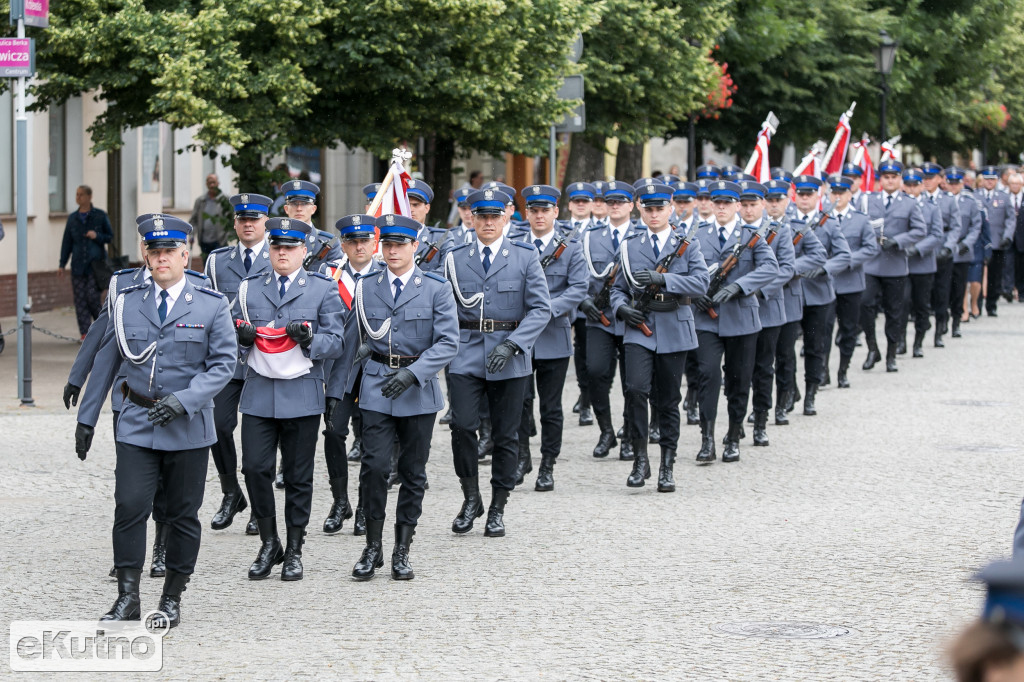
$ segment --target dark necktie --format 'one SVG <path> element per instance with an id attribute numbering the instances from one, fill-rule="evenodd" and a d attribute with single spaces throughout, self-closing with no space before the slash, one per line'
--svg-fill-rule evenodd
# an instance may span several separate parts
<path id="1" fill-rule="evenodd" d="M 534 244 L 538 251 L 543 251 L 543 241 L 539 238 L 534 240 Z"/>
<path id="2" fill-rule="evenodd" d="M 934 205 L 935 201 L 935 197 L 933 195 L 929 195 L 929 202 Z"/>
<path id="3" fill-rule="evenodd" d="M 161 290 L 160 295 L 160 302 L 158 308 L 158 313 L 160 321 L 164 322 L 166 318 L 168 310 L 167 297 L 168 299 L 168 292 L 165 290 Z"/>
<path id="4" fill-rule="evenodd" d="M 245 257 L 243 263 L 246 272 L 249 273 L 252 263 L 252 251 L 250 248 L 246 248 L 244 254 L 245 252 Z"/>
<path id="5" fill-rule="evenodd" d="M 889 209 L 892 199 L 892 195 L 887 195 L 886 200 L 885 209 Z"/>
<path id="6" fill-rule="evenodd" d="M 656 258 L 660 256 L 660 248 L 659 250 L 657 235 L 651 234 L 651 242 L 654 253 Z"/>
<path id="7" fill-rule="evenodd" d="M 618 250 L 620 242 L 617 230 L 612 229 L 612 238 L 613 250 Z"/>
<path id="8" fill-rule="evenodd" d="M 724 226 L 719 226 L 719 236 L 720 248 L 724 247 L 727 240 Z"/>
<path id="9" fill-rule="evenodd" d="M 279 294 L 282 299 L 285 295 L 287 290 L 288 277 L 282 274 L 279 278 L 280 285 L 279 290 Z"/>
<path id="10" fill-rule="evenodd" d="M 402 281 L 397 278 L 394 281 L 394 300 L 397 302 L 402 290 Z"/>
<path id="11" fill-rule="evenodd" d="M 581 221 L 575 221 L 573 224 L 573 228 L 574 230 L 578 230 L 581 224 Z"/>
<path id="12" fill-rule="evenodd" d="M 489 247 L 485 246 L 482 252 L 484 256 L 482 263 L 484 268 L 485 272 L 488 272 L 491 265 L 491 258 L 490 260 L 491 251 Z"/>

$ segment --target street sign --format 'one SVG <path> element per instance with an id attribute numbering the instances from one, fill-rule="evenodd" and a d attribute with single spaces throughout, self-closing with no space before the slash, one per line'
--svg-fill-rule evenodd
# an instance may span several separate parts
<path id="1" fill-rule="evenodd" d="M 578 99 L 582 100 L 584 97 L 584 81 L 582 75 L 564 76 L 563 83 L 558 92 L 558 98 L 566 100 L 573 100 Z"/>
<path id="2" fill-rule="evenodd" d="M 569 61 L 573 63 L 578 63 L 579 59 L 581 58 L 584 46 L 582 33 L 578 32 L 576 39 L 570 49 Z"/>
<path id="3" fill-rule="evenodd" d="M 26 26 L 40 27 L 44 28 L 48 26 L 48 11 L 49 0 L 24 0 L 24 21 Z"/>
<path id="4" fill-rule="evenodd" d="M 34 72 L 35 45 L 33 39 L 25 38 L 0 38 L 0 77 L 31 77 Z"/>
<path id="5" fill-rule="evenodd" d="M 580 104 L 572 111 L 568 113 L 563 121 L 554 127 L 557 133 L 585 132 L 585 103 L 581 101 L 584 99 L 584 80 L 582 75 L 573 75 L 564 77 L 563 83 L 558 92 L 558 98 L 565 100 L 581 100 Z"/>

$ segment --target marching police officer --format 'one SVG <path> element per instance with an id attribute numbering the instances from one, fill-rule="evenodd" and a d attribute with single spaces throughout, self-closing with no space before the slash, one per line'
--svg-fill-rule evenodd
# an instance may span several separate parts
<path id="1" fill-rule="evenodd" d="M 926 201 L 937 206 L 942 218 L 943 242 L 936 256 L 936 269 L 931 299 L 931 307 L 935 317 L 934 345 L 939 348 L 944 347 L 943 335 L 947 333 L 949 326 L 950 309 L 949 302 L 951 293 L 955 254 L 958 250 L 957 241 L 962 225 L 958 202 L 952 194 L 939 188 L 941 176 L 944 170 L 937 163 L 927 162 L 921 165 L 924 189 L 923 195 Z"/>
<path id="2" fill-rule="evenodd" d="M 926 200 L 922 192 L 923 175 L 918 168 L 905 169 L 902 176 L 905 192 L 918 202 L 927 226 L 926 237 L 907 249 L 909 274 L 907 295 L 904 301 L 899 351 L 906 351 L 906 330 L 912 313 L 915 325 L 915 334 L 911 354 L 916 358 L 924 357 L 922 346 L 925 334 L 930 328 L 931 301 L 937 264 L 936 255 L 944 242 L 943 217 L 939 206 Z"/>
<path id="3" fill-rule="evenodd" d="M 353 367 L 353 359 L 356 346 L 346 342 L 343 354 L 330 362 L 325 391 L 325 457 L 333 500 L 331 508 L 323 526 L 323 533 L 332 534 L 340 532 L 344 521 L 354 515 L 348 497 L 348 461 L 361 461 L 361 415 L 357 402 L 362 367 Z M 344 254 L 343 259 L 325 264 L 323 272 L 336 281 L 344 310 L 346 335 L 357 322 L 351 311 L 355 298 L 356 283 L 364 277 L 372 275 L 378 268 L 373 256 L 377 249 L 377 238 L 374 217 L 366 214 L 353 214 L 336 221 Z M 346 459 L 345 446 L 350 418 L 355 437 L 352 449 Z M 365 517 L 360 496 L 356 511 L 356 526 L 365 526 Z"/>
<path id="4" fill-rule="evenodd" d="M 474 520 L 484 514 L 478 483 L 477 431 L 481 403 L 488 406 L 493 429 L 494 448 L 491 479 L 492 495 L 485 531 L 487 537 L 504 537 L 503 511 L 508 497 L 515 484 L 518 432 L 522 414 L 521 407 L 532 370 L 531 358 L 535 343 L 550 319 L 550 306 L 546 280 L 533 244 L 512 241 L 501 233 L 507 222 L 505 214 L 512 197 L 498 189 L 476 190 L 469 198 L 474 215 L 476 237 L 473 243 L 456 246 L 447 256 L 444 269 L 457 298 L 460 333 L 460 352 L 450 364 L 452 411 L 452 446 L 455 469 L 466 499 L 451 528 L 457 535 L 471 531 Z"/>
<path id="5" fill-rule="evenodd" d="M 272 203 L 271 198 L 257 194 L 239 194 L 230 198 L 234 211 L 234 228 L 238 237 L 238 244 L 214 250 L 207 258 L 205 270 L 213 289 L 222 292 L 232 304 L 236 300 L 239 284 L 247 277 L 270 270 L 270 254 L 265 235 L 265 226 Z M 214 417 L 217 433 L 217 442 L 210 447 L 220 480 L 223 497 L 220 507 L 211 521 L 211 526 L 215 531 L 230 527 L 235 515 L 248 506 L 237 477 L 238 460 L 235 445 L 234 432 L 238 422 L 238 406 L 246 367 L 238 361 L 231 380 L 214 400 Z"/>
<path id="6" fill-rule="evenodd" d="M 600 198 L 600 211 L 607 216 L 607 207 L 595 183 L 577 182 L 570 184 L 567 190 L 571 219 L 560 226 L 572 233 L 582 235 L 583 231 L 598 224 L 598 219 L 592 212 L 597 206 Z M 573 350 L 574 364 L 580 396 L 573 408 L 573 412 L 579 415 L 578 422 L 580 426 L 592 425 L 594 421 L 590 395 L 589 379 L 586 366 L 586 337 L 587 319 L 584 313 L 578 310 L 572 323 L 573 337 Z M 527 202 L 529 207 L 529 196 Z"/>
<path id="7" fill-rule="evenodd" d="M 659 492 L 675 492 L 673 469 L 679 436 L 681 387 L 687 353 L 697 346 L 690 299 L 707 293 L 709 276 L 697 242 L 695 226 L 685 232 L 670 227 L 672 186 L 654 182 L 637 189 L 645 230 L 627 235 L 620 248 L 620 264 L 611 295 L 611 304 L 617 318 L 626 322 L 624 338 L 626 398 L 630 432 L 633 438 L 634 464 L 627 481 L 628 487 L 642 487 L 649 476 L 647 404 L 655 385 L 655 408 L 659 414 L 661 460 L 657 488 Z"/>
<path id="8" fill-rule="evenodd" d="M 343 310 L 335 281 L 321 274 L 307 272 L 301 265 L 307 252 L 306 241 L 315 228 L 305 222 L 289 218 L 273 218 L 267 221 L 272 271 L 247 278 L 240 285 L 234 311 L 242 318 L 236 322 L 239 349 L 248 367 L 241 396 L 243 472 L 262 544 L 256 559 L 249 570 L 249 579 L 266 579 L 275 565 L 283 561 L 282 580 L 300 580 L 303 576 L 301 557 L 303 538 L 310 514 L 315 449 L 321 415 L 325 411 L 324 382 L 324 361 L 341 355 L 343 348 Z M 282 549 L 277 529 L 273 483 L 277 445 L 280 444 L 285 490 L 285 515 L 287 531 L 287 549 Z"/>
<path id="9" fill-rule="evenodd" d="M 710 188 L 716 222 L 698 231 L 701 253 L 713 274 L 708 293 L 696 301 L 695 325 L 698 339 L 697 355 L 700 377 L 699 395 L 702 445 L 697 457 L 697 463 L 705 464 L 715 460 L 714 427 L 717 415 L 718 398 L 722 385 L 724 357 L 725 389 L 728 407 L 729 425 L 723 457 L 724 462 L 738 461 L 740 433 L 747 406 L 756 349 L 756 339 L 761 326 L 757 310 L 759 303 L 754 293 L 774 281 L 778 274 L 778 264 L 771 249 L 753 228 L 746 226 L 737 216 L 742 189 L 738 184 L 720 179 L 712 183 Z M 751 200 L 760 200 L 764 192 L 758 193 L 752 183 L 745 192 Z M 728 272 L 723 269 L 733 263 Z"/>
<path id="10" fill-rule="evenodd" d="M 110 611 L 100 620 L 136 620 L 140 618 L 139 580 L 145 556 L 146 527 L 158 481 L 162 480 L 168 502 L 166 523 L 169 527 L 164 585 L 155 622 L 172 628 L 180 622 L 180 599 L 194 568 L 200 545 L 201 527 L 197 514 L 203 499 L 210 444 L 216 442 L 212 400 L 232 376 L 236 354 L 227 300 L 218 292 L 194 285 L 184 274 L 190 258 L 187 241 L 192 229 L 188 223 L 167 215 L 146 220 L 137 227 L 145 242 L 152 280 L 118 292 L 100 352 L 115 348 L 126 361 L 126 378 L 119 388 L 125 397 L 116 428 L 115 512 L 113 540 L 119 595 Z M 80 415 L 76 433 L 76 450 L 83 461 L 90 447 L 96 415 Z M 121 363 L 97 359 L 93 378 L 108 387 Z"/>
<path id="11" fill-rule="evenodd" d="M 998 299 L 1003 292 L 1003 272 L 1007 255 L 1013 256 L 1010 250 L 1016 224 L 1016 216 L 1008 193 L 997 188 L 999 177 L 998 167 L 985 165 L 980 172 L 982 188 L 974 193 L 981 201 L 989 222 L 990 239 L 992 251 L 988 265 L 987 288 L 985 303 L 988 316 L 996 318 Z"/>
<path id="12" fill-rule="evenodd" d="M 318 185 L 309 181 L 301 180 L 288 180 L 281 186 L 285 198 L 284 211 L 289 218 L 301 221 L 313 225 L 313 217 L 317 211 L 316 199 L 320 192 Z M 314 229 L 313 237 L 317 236 Z"/>
<path id="13" fill-rule="evenodd" d="M 944 170 L 944 176 L 949 193 L 956 200 L 960 216 L 960 224 L 953 226 L 951 241 L 953 253 L 953 272 L 951 283 L 949 303 L 951 323 L 951 336 L 958 339 L 961 335 L 960 327 L 965 295 L 968 282 L 968 270 L 974 259 L 974 248 L 984 248 L 978 243 L 982 232 L 983 216 L 980 203 L 970 191 L 964 191 L 963 181 L 965 173 L 962 168 L 952 166 Z"/>
<path id="14" fill-rule="evenodd" d="M 422 507 L 426 478 L 425 470 L 435 416 L 444 404 L 437 373 L 457 355 L 459 347 L 458 317 L 450 284 L 437 274 L 424 272 L 413 263 L 421 222 L 388 213 L 376 219 L 386 271 L 358 279 L 353 312 L 359 321 L 347 329 L 347 345 L 362 342 L 355 359 L 363 366 L 358 398 L 363 420 L 364 452 L 360 476 L 366 520 L 366 545 L 351 574 L 358 580 L 369 580 L 383 563 L 382 534 L 387 502 L 387 483 L 395 437 L 399 443 L 397 467 L 402 484 L 398 494 L 391 574 L 394 580 L 411 580 L 415 576 L 409 564 L 409 550 Z"/>
<path id="15" fill-rule="evenodd" d="M 571 320 L 575 318 L 579 304 L 587 294 L 589 278 L 579 242 L 568 234 L 559 234 L 555 228 L 560 190 L 549 185 L 534 185 L 524 189 L 530 230 L 524 240 L 534 245 L 547 282 L 550 306 L 550 320 L 536 341 L 531 362 L 540 412 L 542 459 L 535 487 L 536 491 L 549 491 L 554 489 L 553 468 L 561 449 L 563 420 L 562 395 L 570 357 L 573 353 Z M 519 430 L 519 459 L 516 472 L 517 486 L 532 468 L 529 446 L 529 425 L 532 419 L 533 399 L 528 397 L 524 401 L 522 421 Z M 588 396 L 586 410 L 590 409 Z M 588 183 L 573 183 L 580 186 Z"/>

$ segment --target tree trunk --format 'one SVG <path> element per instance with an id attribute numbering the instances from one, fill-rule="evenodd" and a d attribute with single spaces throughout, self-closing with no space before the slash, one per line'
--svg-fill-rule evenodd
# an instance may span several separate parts
<path id="1" fill-rule="evenodd" d="M 238 174 L 238 187 L 240 191 L 263 194 L 270 197 L 274 197 L 274 190 L 271 184 L 271 173 L 263 166 L 262 157 L 255 147 L 251 145 L 240 148 L 227 161 L 227 165 Z"/>
<path id="2" fill-rule="evenodd" d="M 617 154 L 615 176 L 616 180 L 631 183 L 642 176 L 643 168 L 643 156 L 644 144 L 626 144 L 620 141 Z"/>
<path id="3" fill-rule="evenodd" d="M 573 134 L 570 143 L 570 148 L 565 177 L 565 187 L 574 182 L 584 181 L 589 182 L 604 180 L 604 159 L 606 138 L 602 136 L 591 137 L 580 134 Z"/>
<path id="4" fill-rule="evenodd" d="M 424 178 L 433 190 L 434 195 L 428 220 L 432 225 L 440 220 L 443 226 L 446 222 L 450 209 L 450 202 L 452 186 L 452 169 L 455 152 L 455 144 L 453 139 L 439 136 L 434 134 L 427 138 L 427 158 L 424 164 Z"/>

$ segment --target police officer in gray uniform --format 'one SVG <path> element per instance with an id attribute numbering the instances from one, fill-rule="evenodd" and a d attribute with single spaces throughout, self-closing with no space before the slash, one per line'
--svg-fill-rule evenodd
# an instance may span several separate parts
<path id="1" fill-rule="evenodd" d="M 922 196 L 930 203 L 937 206 L 942 219 L 943 235 L 943 242 L 936 255 L 936 268 L 931 299 L 931 308 L 935 317 L 934 346 L 940 348 L 945 346 L 942 337 L 949 331 L 949 301 L 951 293 L 954 258 L 958 248 L 957 243 L 959 232 L 962 227 L 958 201 L 950 192 L 939 190 L 940 177 L 943 172 L 942 167 L 935 163 L 927 162 L 921 165 L 924 189 Z"/>
<path id="2" fill-rule="evenodd" d="M 1008 193 L 998 188 L 999 170 L 996 166 L 984 166 L 980 172 L 982 188 L 974 193 L 981 201 L 989 222 L 989 228 L 992 251 L 988 265 L 987 284 L 985 303 L 988 316 L 996 317 L 999 296 L 1003 294 L 1003 272 L 1007 256 L 1012 257 L 1011 247 L 1016 223 L 1016 216 Z"/>
<path id="3" fill-rule="evenodd" d="M 236 322 L 240 353 L 248 366 L 241 396 L 243 472 L 262 544 L 257 557 L 249 570 L 249 579 L 266 579 L 275 565 L 283 561 L 282 580 L 300 580 L 303 576 L 301 557 L 303 538 L 310 514 L 315 452 L 321 414 L 325 411 L 324 361 L 341 356 L 343 349 L 343 310 L 335 281 L 323 275 L 306 271 L 301 264 L 307 253 L 306 241 L 315 229 L 307 223 L 291 218 L 271 218 L 267 223 L 272 271 L 247 278 L 241 283 L 234 310 L 242 318 Z M 287 548 L 283 550 L 278 536 L 273 484 L 277 446 L 280 444 L 285 487 L 285 516 L 287 531 Z"/>
<path id="4" fill-rule="evenodd" d="M 970 191 L 964 191 L 963 179 L 966 172 L 961 168 L 952 166 L 944 170 L 944 176 L 949 193 L 956 200 L 960 215 L 960 224 L 953 226 L 948 244 L 953 251 L 953 270 L 949 301 L 952 338 L 961 337 L 960 327 L 964 301 L 968 280 L 968 270 L 974 259 L 972 250 L 984 247 L 978 243 L 982 231 L 983 217 L 980 203 Z"/>
<path id="5" fill-rule="evenodd" d="M 213 413 L 213 398 L 230 379 L 237 356 L 227 301 L 220 293 L 192 284 L 184 273 L 190 258 L 186 244 L 192 227 L 179 219 L 161 216 L 143 222 L 138 228 L 146 242 L 152 281 L 128 288 L 117 295 L 101 348 L 101 355 L 114 347 L 125 359 L 126 378 L 118 388 L 126 396 L 116 428 L 115 513 L 112 533 L 119 594 L 111 610 L 100 620 L 136 620 L 140 618 L 139 578 L 145 557 L 146 527 L 158 481 L 163 481 L 167 500 L 166 519 L 169 528 L 166 557 L 166 575 L 155 624 L 172 628 L 180 622 L 180 600 L 198 557 L 201 532 L 198 511 L 202 504 L 210 445 L 216 440 Z M 84 461 L 91 444 L 97 414 L 79 414 L 75 449 Z M 102 386 L 109 386 L 121 364 L 98 358 L 92 376 Z"/>
<path id="6" fill-rule="evenodd" d="M 464 493 L 464 503 L 451 528 L 458 535 L 469 532 L 484 510 L 478 484 L 477 430 L 481 403 L 488 405 L 493 429 L 494 449 L 491 480 L 492 498 L 484 534 L 489 537 L 504 536 L 503 511 L 510 492 L 514 488 L 518 435 L 523 401 L 532 368 L 531 359 L 535 343 L 550 319 L 550 302 L 545 276 L 532 244 L 512 241 L 502 235 L 509 195 L 498 189 L 477 190 L 468 198 L 474 214 L 476 241 L 455 247 L 445 259 L 445 273 L 453 287 L 458 305 L 461 350 L 450 365 L 452 412 L 452 446 L 455 469 Z"/>
<path id="7" fill-rule="evenodd" d="M 944 243 L 943 218 L 939 206 L 926 200 L 922 192 L 923 175 L 918 168 L 905 169 L 902 176 L 905 192 L 918 202 L 928 228 L 926 237 L 907 249 L 909 274 L 907 295 L 904 302 L 899 353 L 906 350 L 906 332 L 910 317 L 914 315 L 915 333 L 912 349 L 913 357 L 919 358 L 924 356 L 922 346 L 925 334 L 930 328 L 931 299 L 937 265 L 936 255 Z"/>
<path id="8" fill-rule="evenodd" d="M 399 443 L 397 468 L 401 482 L 396 508 L 395 537 L 391 573 L 394 580 L 411 580 L 415 576 L 409 564 L 409 549 L 421 512 L 426 480 L 425 471 L 435 417 L 444 404 L 437 373 L 455 357 L 459 348 L 458 317 L 451 285 L 439 275 L 422 271 L 414 262 L 421 222 L 387 213 L 376 220 L 387 270 L 358 279 L 353 310 L 357 323 L 346 329 L 346 346 L 361 343 L 355 359 L 363 367 L 358 399 L 362 414 L 364 450 L 360 477 L 366 520 L 366 546 L 352 573 L 357 580 L 369 580 L 383 563 L 382 536 L 387 500 L 387 482 L 396 435 Z"/>
<path id="9" fill-rule="evenodd" d="M 231 304 L 235 301 L 241 281 L 249 276 L 270 271 L 270 254 L 265 235 L 265 226 L 272 201 L 269 197 L 257 194 L 240 194 L 229 198 L 234 210 L 234 228 L 239 240 L 237 244 L 213 250 L 207 258 L 205 270 L 213 288 L 226 296 Z M 238 407 L 246 366 L 238 361 L 232 378 L 214 401 L 215 410 L 214 414 L 218 440 L 210 449 L 218 472 L 223 496 L 221 505 L 211 522 L 211 526 L 215 531 L 230 527 L 235 515 L 248 506 L 237 476 L 238 461 L 234 437 L 234 432 L 238 422 Z"/>
<path id="10" fill-rule="evenodd" d="M 522 190 L 527 206 L 526 212 L 531 228 L 523 240 L 534 245 L 546 278 L 550 299 L 551 318 L 535 344 L 532 362 L 540 413 L 542 459 L 535 487 L 536 491 L 549 491 L 554 489 L 553 468 L 561 449 L 563 424 L 562 395 L 570 357 L 573 353 L 572 326 L 579 304 L 587 294 L 589 277 L 579 241 L 570 238 L 572 233 L 559 234 L 555 227 L 560 191 L 552 185 L 533 185 Z M 524 401 L 522 421 L 519 430 L 519 458 L 516 471 L 517 485 L 521 484 L 525 475 L 533 469 L 529 445 L 529 427 L 533 414 L 533 399 L 528 395 Z M 589 411 L 589 395 L 585 407 Z"/>
<path id="11" fill-rule="evenodd" d="M 689 299 L 707 293 L 709 275 L 696 238 L 696 225 L 685 232 L 670 226 L 672 186 L 653 182 L 638 188 L 637 193 L 645 228 L 626 237 L 620 248 L 620 265 L 611 296 L 611 305 L 616 317 L 626 323 L 624 338 L 626 397 L 635 460 L 626 484 L 630 487 L 642 487 L 649 476 L 647 405 L 655 385 L 654 400 L 658 418 L 661 458 L 657 490 L 661 492 L 675 492 L 673 470 L 680 428 L 680 391 L 687 353 L 698 346 Z"/>

